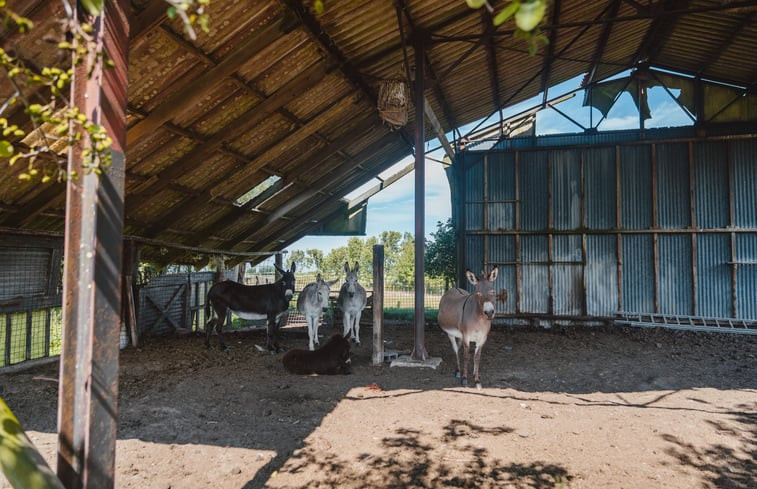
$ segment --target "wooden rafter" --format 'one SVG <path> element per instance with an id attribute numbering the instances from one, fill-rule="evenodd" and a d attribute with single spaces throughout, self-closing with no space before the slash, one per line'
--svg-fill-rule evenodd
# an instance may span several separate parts
<path id="1" fill-rule="evenodd" d="M 587 70 L 587 74 L 582 82 L 582 86 L 585 86 L 593 82 L 600 64 L 601 64 L 606 47 L 614 26 L 612 23 L 606 23 L 603 27 L 600 37 L 595 49 L 589 69 Z M 613 0 L 610 5 L 607 15 L 609 17 L 614 17 L 616 16 L 620 6 L 621 0 Z"/>
<path id="2" fill-rule="evenodd" d="M 543 93 L 542 106 L 546 107 L 548 97 L 549 81 L 550 83 L 552 63 L 554 59 L 555 45 L 557 41 L 557 29 L 552 29 L 549 34 L 548 39 L 549 41 L 546 47 L 547 52 L 543 60 L 543 64 L 541 72 L 541 92 Z M 559 25 L 561 5 L 561 0 L 554 0 L 554 2 L 550 8 L 551 10 L 551 21 L 552 25 Z"/>
<path id="3" fill-rule="evenodd" d="M 728 36 L 717 46 L 712 48 L 700 64 L 700 68 L 697 74 L 699 76 L 706 72 L 712 64 L 716 62 L 724 52 L 728 50 L 728 49 L 736 38 L 746 26 L 751 25 L 755 16 L 755 11 L 744 14 L 737 23 L 729 32 Z"/>
<path id="4" fill-rule="evenodd" d="M 657 55 L 664 47 L 668 39 L 673 32 L 681 15 L 673 15 L 671 19 L 670 12 L 685 11 L 691 0 L 668 0 L 655 4 L 654 13 L 656 15 L 652 21 L 633 59 L 631 65 L 635 65 L 642 61 L 653 63 Z"/>
<path id="5" fill-rule="evenodd" d="M 494 36 L 495 28 L 492 15 L 486 9 L 482 9 L 481 16 L 481 20 L 483 28 L 483 38 L 486 48 L 487 64 L 493 101 L 495 107 L 501 107 L 502 103 L 501 92 L 499 82 L 499 76 Z"/>

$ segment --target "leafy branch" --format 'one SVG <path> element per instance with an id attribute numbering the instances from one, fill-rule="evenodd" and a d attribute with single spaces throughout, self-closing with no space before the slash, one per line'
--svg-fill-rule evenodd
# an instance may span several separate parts
<path id="1" fill-rule="evenodd" d="M 499 26 L 514 16 L 515 28 L 514 36 L 524 39 L 529 44 L 529 54 L 533 56 L 537 51 L 540 44 L 547 45 L 548 41 L 547 37 L 543 34 L 539 28 L 545 17 L 548 0 L 512 0 L 507 6 L 500 11 L 493 17 L 492 21 L 495 26 Z M 483 7 L 487 9 L 490 14 L 494 14 L 494 10 L 487 0 L 466 0 L 467 5 L 471 8 L 476 9 Z"/>
<path id="2" fill-rule="evenodd" d="M 67 171 L 66 150 L 86 138 L 82 155 L 84 172 L 100 174 L 110 166 L 112 140 L 103 126 L 94 122 L 72 105 L 66 94 L 73 78 L 73 68 L 85 64 L 88 78 L 92 76 L 94 68 L 101 63 L 107 68 L 114 65 L 94 36 L 95 29 L 91 23 L 77 19 L 69 0 L 63 0 L 66 16 L 60 21 L 61 33 L 58 37 L 45 36 L 44 40 L 56 46 L 59 61 L 71 60 L 70 68 L 28 66 L 19 56 L 0 48 L 0 75 L 4 74 L 14 89 L 14 94 L 0 108 L 0 158 L 8 159 L 10 167 L 23 160 L 28 167 L 18 175 L 18 179 L 28 181 L 40 176 L 42 183 L 78 178 L 77 173 Z M 196 39 L 195 24 L 207 33 L 208 19 L 206 9 L 211 0 L 168 0 L 167 15 L 171 18 L 179 16 L 189 37 Z M 7 31 L 27 35 L 34 27 L 33 22 L 8 8 L 5 0 L 0 0 L 0 20 Z M 14 123 L 2 115 L 14 104 L 22 104 L 27 123 Z M 89 15 L 96 16 L 102 12 L 105 0 L 82 0 L 81 4 Z M 41 103 L 32 103 L 30 96 L 41 99 Z M 20 124 L 32 127 L 28 133 Z"/>

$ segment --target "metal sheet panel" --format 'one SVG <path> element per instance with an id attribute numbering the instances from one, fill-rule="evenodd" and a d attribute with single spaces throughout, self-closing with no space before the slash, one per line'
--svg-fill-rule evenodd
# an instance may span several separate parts
<path id="1" fill-rule="evenodd" d="M 622 310 L 629 312 L 654 312 L 655 294 L 653 250 L 653 236 L 649 234 L 640 234 L 636 235 L 624 235 L 622 241 Z"/>
<path id="2" fill-rule="evenodd" d="M 504 289 L 507 293 L 507 299 L 504 303 L 499 301 L 495 305 L 497 313 L 514 313 L 516 310 L 517 290 L 516 279 L 516 266 L 511 264 L 516 261 L 515 244 L 515 236 L 511 235 L 497 235 L 489 237 L 489 256 L 486 261 L 493 264 L 498 264 L 499 268 L 498 277 L 495 282 L 495 290 L 499 295 L 500 289 Z M 509 262 L 509 265 L 501 264 L 503 262 Z"/>
<path id="3" fill-rule="evenodd" d="M 742 228 L 757 228 L 757 140 L 736 140 L 731 142 L 731 156 L 733 164 L 734 178 L 734 204 L 735 226 Z"/>
<path id="4" fill-rule="evenodd" d="M 521 229 L 526 230 L 537 230 L 546 229 L 548 225 L 547 175 L 548 159 L 546 151 L 531 151 L 519 153 L 519 161 Z"/>
<path id="5" fill-rule="evenodd" d="M 652 187 L 650 149 L 646 146 L 624 146 L 619 148 L 620 154 L 620 177 L 621 199 L 621 224 L 624 229 L 649 229 L 652 225 Z"/>
<path id="6" fill-rule="evenodd" d="M 584 300 L 582 235 L 559 235 L 553 237 L 553 258 L 556 263 L 553 266 L 553 310 L 554 314 L 577 315 L 582 314 Z"/>
<path id="7" fill-rule="evenodd" d="M 477 270 L 482 267 L 484 258 L 484 236 L 470 235 L 466 236 L 465 261 L 462 269 Z M 465 279 L 465 283 L 457 284 L 458 287 L 465 288 L 469 290 L 473 290 L 473 286 L 471 285 Z"/>
<path id="8" fill-rule="evenodd" d="M 688 144 L 684 143 L 670 143 L 656 145 L 658 220 L 659 228 L 673 228 L 677 229 L 689 227 L 691 218 L 690 205 Z"/>
<path id="9" fill-rule="evenodd" d="M 565 150 L 550 151 L 552 184 L 552 206 L 553 228 L 563 230 L 578 229 L 581 225 L 581 157 L 580 150 L 565 149 Z"/>
<path id="10" fill-rule="evenodd" d="M 742 263 L 737 267 L 736 317 L 744 319 L 748 319 L 757 320 L 757 234 L 750 234 L 736 235 L 736 261 Z"/>
<path id="11" fill-rule="evenodd" d="M 616 227 L 616 179 L 615 148 L 611 147 L 587 148 L 584 152 L 584 163 L 586 223 L 587 228 L 602 230 L 612 229 Z"/>
<path id="12" fill-rule="evenodd" d="M 715 317 L 730 317 L 732 313 L 731 299 L 732 295 L 731 278 L 731 270 L 728 264 L 730 260 L 730 236 L 726 234 L 698 234 L 697 239 L 697 315 Z"/>
<path id="13" fill-rule="evenodd" d="M 616 237 L 611 235 L 588 235 L 587 240 L 586 289 L 586 304 L 587 314 L 599 316 L 613 316 L 618 310 L 618 277 L 617 272 L 618 266 Z"/>
<path id="14" fill-rule="evenodd" d="M 484 206 L 482 205 L 484 185 L 483 176 L 483 170 L 484 166 L 481 160 L 475 159 L 479 162 L 466 170 L 465 181 L 465 197 L 466 201 L 465 206 L 465 213 L 466 230 L 484 230 L 483 213 Z"/>
<path id="15" fill-rule="evenodd" d="M 659 261 L 659 313 L 664 314 L 693 315 L 693 285 L 691 268 L 692 260 L 691 236 L 687 234 L 677 234 L 675 235 L 662 235 L 658 236 Z"/>
<path id="16" fill-rule="evenodd" d="M 520 300 L 521 311 L 529 313 L 547 313 L 549 309 L 549 267 L 546 263 L 548 259 L 548 236 L 523 236 L 521 240 L 522 284 L 522 296 Z"/>
<path id="17" fill-rule="evenodd" d="M 726 144 L 722 142 L 703 142 L 694 144 L 694 159 L 695 187 L 694 192 L 696 223 L 698 227 L 707 229 L 718 228 L 723 228 L 729 225 L 729 189 Z"/>
<path id="18" fill-rule="evenodd" d="M 488 198 L 490 202 L 488 210 L 488 229 L 495 230 L 512 230 L 515 226 L 515 155 L 511 152 L 495 152 L 490 155 L 488 159 Z"/>

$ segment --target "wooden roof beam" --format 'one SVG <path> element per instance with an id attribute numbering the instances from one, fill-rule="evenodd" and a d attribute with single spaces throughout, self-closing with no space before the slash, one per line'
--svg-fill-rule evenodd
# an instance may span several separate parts
<path id="1" fill-rule="evenodd" d="M 377 96 L 355 68 L 338 48 L 311 13 L 307 9 L 300 0 L 279 0 L 282 4 L 297 16 L 311 37 L 321 48 L 324 52 L 328 54 L 339 68 L 346 80 L 372 103 L 373 107 L 377 107 Z M 402 139 L 403 143 L 412 150 L 413 145 L 412 139 L 403 128 L 393 133 Z"/>
<path id="2" fill-rule="evenodd" d="M 685 11 L 689 5 L 690 0 L 665 0 L 655 5 L 653 14 L 655 15 L 630 65 L 632 66 L 644 61 L 652 64 L 657 55 L 664 47 L 668 39 L 675 29 L 681 14 L 675 15 L 671 18 L 671 11 Z"/>
<path id="3" fill-rule="evenodd" d="M 742 16 L 736 25 L 729 32 L 728 36 L 716 47 L 712 49 L 701 63 L 698 71 L 696 75 L 700 76 L 709 69 L 709 67 L 719 59 L 726 50 L 730 47 L 734 40 L 746 26 L 751 25 L 756 13 L 753 11 Z"/>
<path id="4" fill-rule="evenodd" d="M 546 48 L 547 52 L 543 60 L 543 66 L 541 72 L 541 92 L 543 93 L 542 106 L 546 107 L 548 99 L 548 94 L 549 84 L 551 77 L 551 72 L 552 64 L 554 60 L 555 44 L 557 40 L 557 29 L 552 29 L 549 34 L 549 42 Z M 555 0 L 551 7 L 551 21 L 552 25 L 559 25 L 561 5 L 561 0 Z"/>
<path id="5" fill-rule="evenodd" d="M 487 64 L 489 73 L 490 85 L 494 106 L 498 108 L 502 106 L 502 102 L 497 65 L 496 52 L 494 37 L 495 28 L 492 15 L 486 9 L 482 9 L 481 16 L 481 20 L 484 31 L 483 38 L 486 48 Z"/>
<path id="6" fill-rule="evenodd" d="M 326 63 L 319 62 L 306 69 L 297 76 L 282 86 L 270 96 L 243 114 L 231 121 L 200 145 L 164 169 L 158 174 L 156 179 L 127 194 L 126 207 L 131 211 L 141 205 L 147 197 L 158 192 L 173 181 L 204 162 L 214 153 L 220 149 L 225 142 L 239 137 L 250 130 L 293 99 L 304 90 L 316 85 L 324 78 L 328 70 Z"/>
<path id="7" fill-rule="evenodd" d="M 132 145 L 142 137 L 154 131 L 164 123 L 170 120 L 180 113 L 187 104 L 203 95 L 226 79 L 255 54 L 279 38 L 281 34 L 290 32 L 293 28 L 286 19 L 274 21 L 255 33 L 238 45 L 215 66 L 207 70 L 172 94 L 168 96 L 143 119 L 127 130 L 127 144 Z"/>
<path id="8" fill-rule="evenodd" d="M 585 86 L 593 82 L 602 59 L 610 36 L 614 26 L 612 23 L 606 23 L 603 27 L 599 40 L 592 57 L 592 61 L 583 80 L 581 85 Z M 607 16 L 611 18 L 616 16 L 620 6 L 621 0 L 613 0 L 607 13 Z"/>

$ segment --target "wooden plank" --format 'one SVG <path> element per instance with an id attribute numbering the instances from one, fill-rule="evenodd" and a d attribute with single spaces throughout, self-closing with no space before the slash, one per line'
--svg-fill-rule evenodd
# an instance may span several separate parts
<path id="1" fill-rule="evenodd" d="M 306 69 L 300 74 L 285 84 L 270 96 L 248 111 L 228 123 L 219 131 L 178 160 L 168 166 L 157 175 L 142 184 L 136 192 L 132 191 L 128 194 L 126 203 L 127 209 L 131 212 L 139 208 L 146 198 L 166 188 L 170 183 L 201 165 L 226 142 L 238 138 L 268 118 L 275 112 L 291 101 L 297 96 L 316 85 L 324 78 L 329 69 L 325 63 L 319 62 Z M 240 163 L 233 168 L 234 173 L 239 169 Z"/>
<path id="2" fill-rule="evenodd" d="M 383 340 L 383 316 L 384 294 L 384 245 L 373 245 L 373 288 L 372 301 L 373 323 L 373 332 L 372 365 L 378 366 L 383 364 L 384 351 Z"/>
<path id="3" fill-rule="evenodd" d="M 179 114 L 187 106 L 221 83 L 252 57 L 285 34 L 292 30 L 292 26 L 280 21 L 274 21 L 260 31 L 255 33 L 237 46 L 215 66 L 185 85 L 180 89 L 164 99 L 146 118 L 141 120 L 127 131 L 127 146 L 132 145 L 142 137 L 155 131 L 164 123 Z"/>

